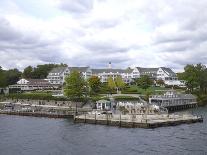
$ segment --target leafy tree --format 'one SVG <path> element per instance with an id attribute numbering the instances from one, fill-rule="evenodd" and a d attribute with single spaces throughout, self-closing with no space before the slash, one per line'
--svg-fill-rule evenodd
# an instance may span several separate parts
<path id="1" fill-rule="evenodd" d="M 33 67 L 29 66 L 24 69 L 23 76 L 24 78 L 28 78 L 41 79 L 46 78 L 48 74 L 53 68 L 58 67 L 67 67 L 67 64 L 66 64 L 60 63 L 62 64 L 49 64 L 37 65 L 37 67 Z"/>
<path id="2" fill-rule="evenodd" d="M 76 101 L 80 101 L 86 98 L 87 96 L 87 85 L 86 83 L 79 72 L 77 71 L 72 71 L 65 79 L 64 93 L 65 95 L 66 96 L 72 100 Z"/>
<path id="3" fill-rule="evenodd" d="M 19 79 L 21 77 L 21 73 L 20 71 L 16 69 L 4 70 L 0 67 L 0 87 L 5 87 L 9 85 L 15 84 Z"/>
<path id="4" fill-rule="evenodd" d="M 98 93 L 99 92 L 101 87 L 101 83 L 100 79 L 96 76 L 93 76 L 88 79 L 89 86 L 91 90 L 91 93 L 94 94 Z"/>
<path id="5" fill-rule="evenodd" d="M 197 89 L 201 92 L 199 93 L 206 93 L 207 87 L 207 71 L 206 66 L 201 64 L 196 64 L 198 65 L 186 65 L 186 67 L 184 69 L 183 77 L 186 82 L 186 85 L 188 89 L 189 89 L 191 93 L 192 92 L 196 89 Z"/>
<path id="6" fill-rule="evenodd" d="M 108 79 L 108 86 L 110 90 L 111 91 L 115 89 L 116 87 L 116 85 L 112 77 L 110 76 Z"/>
<path id="7" fill-rule="evenodd" d="M 121 76 L 117 76 L 115 79 L 115 83 L 118 89 L 120 90 L 124 88 L 125 86 L 125 85 L 124 81 L 123 81 Z"/>
<path id="8" fill-rule="evenodd" d="M 161 86 L 165 85 L 165 83 L 162 79 L 158 79 L 156 82 L 157 85 Z"/>
<path id="9" fill-rule="evenodd" d="M 6 78 L 5 71 L 0 68 L 0 87 L 6 87 L 7 86 L 6 82 Z"/>
<path id="10" fill-rule="evenodd" d="M 32 78 L 33 74 L 33 68 L 30 66 L 29 66 L 25 68 L 23 72 L 23 77 L 28 79 Z"/>
<path id="11" fill-rule="evenodd" d="M 8 86 L 9 85 L 16 84 L 16 83 L 20 78 L 22 73 L 17 69 L 11 69 L 7 71 L 6 71 L 5 75 L 6 73 L 6 85 Z"/>
<path id="12" fill-rule="evenodd" d="M 187 88 L 192 92 L 193 92 L 194 88 L 198 87 L 199 85 L 197 76 L 196 71 L 197 73 L 196 69 L 194 65 L 188 65 L 183 69 L 185 70 L 184 75 L 184 80 L 185 78 Z"/>
<path id="13" fill-rule="evenodd" d="M 144 75 L 142 76 L 138 79 L 136 81 L 137 85 L 141 87 L 142 89 L 146 89 L 152 85 L 153 83 L 153 82 L 148 75 Z"/>

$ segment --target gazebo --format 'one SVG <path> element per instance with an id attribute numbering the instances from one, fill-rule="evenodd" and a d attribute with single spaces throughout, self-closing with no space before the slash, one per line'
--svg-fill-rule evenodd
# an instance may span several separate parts
<path id="1" fill-rule="evenodd" d="M 111 102 L 107 100 L 98 100 L 97 102 L 96 100 L 96 105 L 97 109 L 104 110 L 110 110 L 111 108 Z"/>

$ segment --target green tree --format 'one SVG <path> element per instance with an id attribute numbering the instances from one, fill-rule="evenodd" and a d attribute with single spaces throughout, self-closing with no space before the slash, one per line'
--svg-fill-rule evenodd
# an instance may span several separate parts
<path id="1" fill-rule="evenodd" d="M 88 91 L 86 82 L 84 80 L 81 75 L 78 71 L 72 71 L 65 79 L 64 93 L 65 95 L 66 96 L 72 100 L 76 101 L 80 101 L 86 99 Z"/>
<path id="2" fill-rule="evenodd" d="M 136 81 L 137 85 L 141 87 L 142 89 L 146 89 L 145 90 L 153 84 L 153 82 L 148 75 L 144 75 L 142 76 L 138 79 Z"/>
<path id="3" fill-rule="evenodd" d="M 33 68 L 30 66 L 29 66 L 25 68 L 23 72 L 23 76 L 22 74 L 23 78 L 27 78 L 28 79 L 32 78 L 33 74 Z"/>
<path id="4" fill-rule="evenodd" d="M 0 66 L 0 87 L 6 87 L 6 86 L 14 84 L 18 81 L 21 76 L 21 72 L 17 69 L 3 70 Z"/>
<path id="5" fill-rule="evenodd" d="M 0 66 L 0 87 L 6 87 L 6 77 L 5 72 Z"/>
<path id="6" fill-rule="evenodd" d="M 122 90 L 125 86 L 125 85 L 124 81 L 123 81 L 121 76 L 117 76 L 115 79 L 115 83 L 118 89 L 118 90 Z"/>
<path id="7" fill-rule="evenodd" d="M 23 76 L 25 78 L 43 79 L 46 78 L 49 73 L 53 68 L 58 67 L 67 67 L 67 64 L 60 63 L 62 64 L 48 64 L 38 65 L 35 67 L 33 67 L 29 66 L 24 69 Z"/>
<path id="8" fill-rule="evenodd" d="M 9 69 L 11 70 L 7 70 L 5 73 L 6 79 L 6 85 L 8 86 L 9 85 L 16 84 L 16 83 L 20 78 L 22 73 L 17 69 Z"/>
<path id="9" fill-rule="evenodd" d="M 110 76 L 107 81 L 108 83 L 108 87 L 110 90 L 111 93 L 112 91 L 112 90 L 116 89 L 116 85 L 115 82 L 111 76 Z"/>
<path id="10" fill-rule="evenodd" d="M 191 93 L 192 92 L 196 89 L 199 90 L 200 93 L 206 93 L 207 87 L 207 71 L 206 66 L 201 64 L 196 64 L 198 65 L 186 65 L 184 69 L 183 78 L 186 82 L 186 85 L 188 89 L 189 89 Z"/>
<path id="11" fill-rule="evenodd" d="M 158 79 L 156 82 L 157 85 L 161 86 L 165 85 L 165 83 L 162 79 Z"/>
<path id="12" fill-rule="evenodd" d="M 197 76 L 196 69 L 194 65 L 188 65 L 183 69 L 185 70 L 184 73 L 184 80 L 185 78 L 187 88 L 191 91 L 189 92 L 193 92 L 194 88 L 198 87 L 199 85 Z"/>
<path id="13" fill-rule="evenodd" d="M 96 76 L 92 76 L 88 79 L 88 83 L 92 94 L 97 94 L 100 90 L 101 86 L 101 82 L 99 78 Z"/>

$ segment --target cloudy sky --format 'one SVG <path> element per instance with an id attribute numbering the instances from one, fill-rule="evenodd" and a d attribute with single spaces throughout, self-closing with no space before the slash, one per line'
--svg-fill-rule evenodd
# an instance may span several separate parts
<path id="1" fill-rule="evenodd" d="M 181 71 L 186 64 L 197 63 L 207 64 L 207 1 L 205 0 L 141 0 L 0 0 L 0 66 L 6 69 L 13 68 L 19 68 L 20 70 L 29 65 L 34 66 L 38 64 L 51 63 L 66 63 L 70 66 L 84 66 L 88 65 L 94 68 L 106 67 L 108 62 L 111 61 L 113 67 L 118 68 L 132 66 L 152 67 L 165 66 L 170 67 L 177 71 Z"/>

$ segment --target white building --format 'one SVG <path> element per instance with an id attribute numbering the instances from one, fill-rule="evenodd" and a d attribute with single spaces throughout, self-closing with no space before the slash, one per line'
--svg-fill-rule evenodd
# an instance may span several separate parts
<path id="1" fill-rule="evenodd" d="M 10 89 L 15 88 L 17 88 L 23 91 L 41 90 L 50 89 L 54 88 L 53 87 L 47 80 L 43 79 L 23 79 L 25 78 L 21 79 L 16 83 L 18 84 L 12 85 L 9 86 Z"/>
<path id="2" fill-rule="evenodd" d="M 132 73 L 132 77 L 135 78 L 140 78 L 140 76 L 147 75 L 153 79 L 156 80 L 162 79 L 166 85 L 173 85 L 182 86 L 185 84 L 182 81 L 178 80 L 176 73 L 174 72 L 169 68 L 164 67 L 154 68 L 149 68 L 135 67 Z"/>
<path id="3" fill-rule="evenodd" d="M 64 81 L 65 81 L 65 77 L 71 73 L 69 72 L 71 72 L 75 70 L 79 71 L 82 75 L 84 79 L 88 79 L 92 74 L 92 72 L 90 68 L 88 67 L 57 67 L 53 69 L 52 69 L 48 75 L 47 77 L 49 82 L 54 85 L 63 85 Z"/>
<path id="4" fill-rule="evenodd" d="M 101 82 L 107 82 L 108 78 L 111 77 L 114 79 L 119 76 L 122 77 L 123 81 L 126 83 L 130 83 L 132 81 L 132 77 L 131 74 L 132 70 L 130 69 L 92 69 L 92 75 L 96 76 L 100 78 Z"/>
<path id="5" fill-rule="evenodd" d="M 184 84 L 183 82 L 178 80 L 176 73 L 175 73 L 169 68 L 164 67 L 154 68 L 150 68 L 136 67 L 132 69 L 131 68 L 125 69 L 115 69 L 111 67 L 111 63 L 110 62 L 108 68 L 102 69 L 90 69 L 90 67 L 59 67 L 55 68 L 49 73 L 48 78 L 48 79 L 51 84 L 62 85 L 63 85 L 65 77 L 72 71 L 75 70 L 79 71 L 85 79 L 87 79 L 92 76 L 96 76 L 100 78 L 101 82 L 107 82 L 108 78 L 111 77 L 114 79 L 119 76 L 122 77 L 122 78 L 125 83 L 129 83 L 133 81 L 134 79 L 139 78 L 144 75 L 147 75 L 154 80 L 162 79 L 165 83 L 167 85 L 174 85 L 183 86 Z"/>

